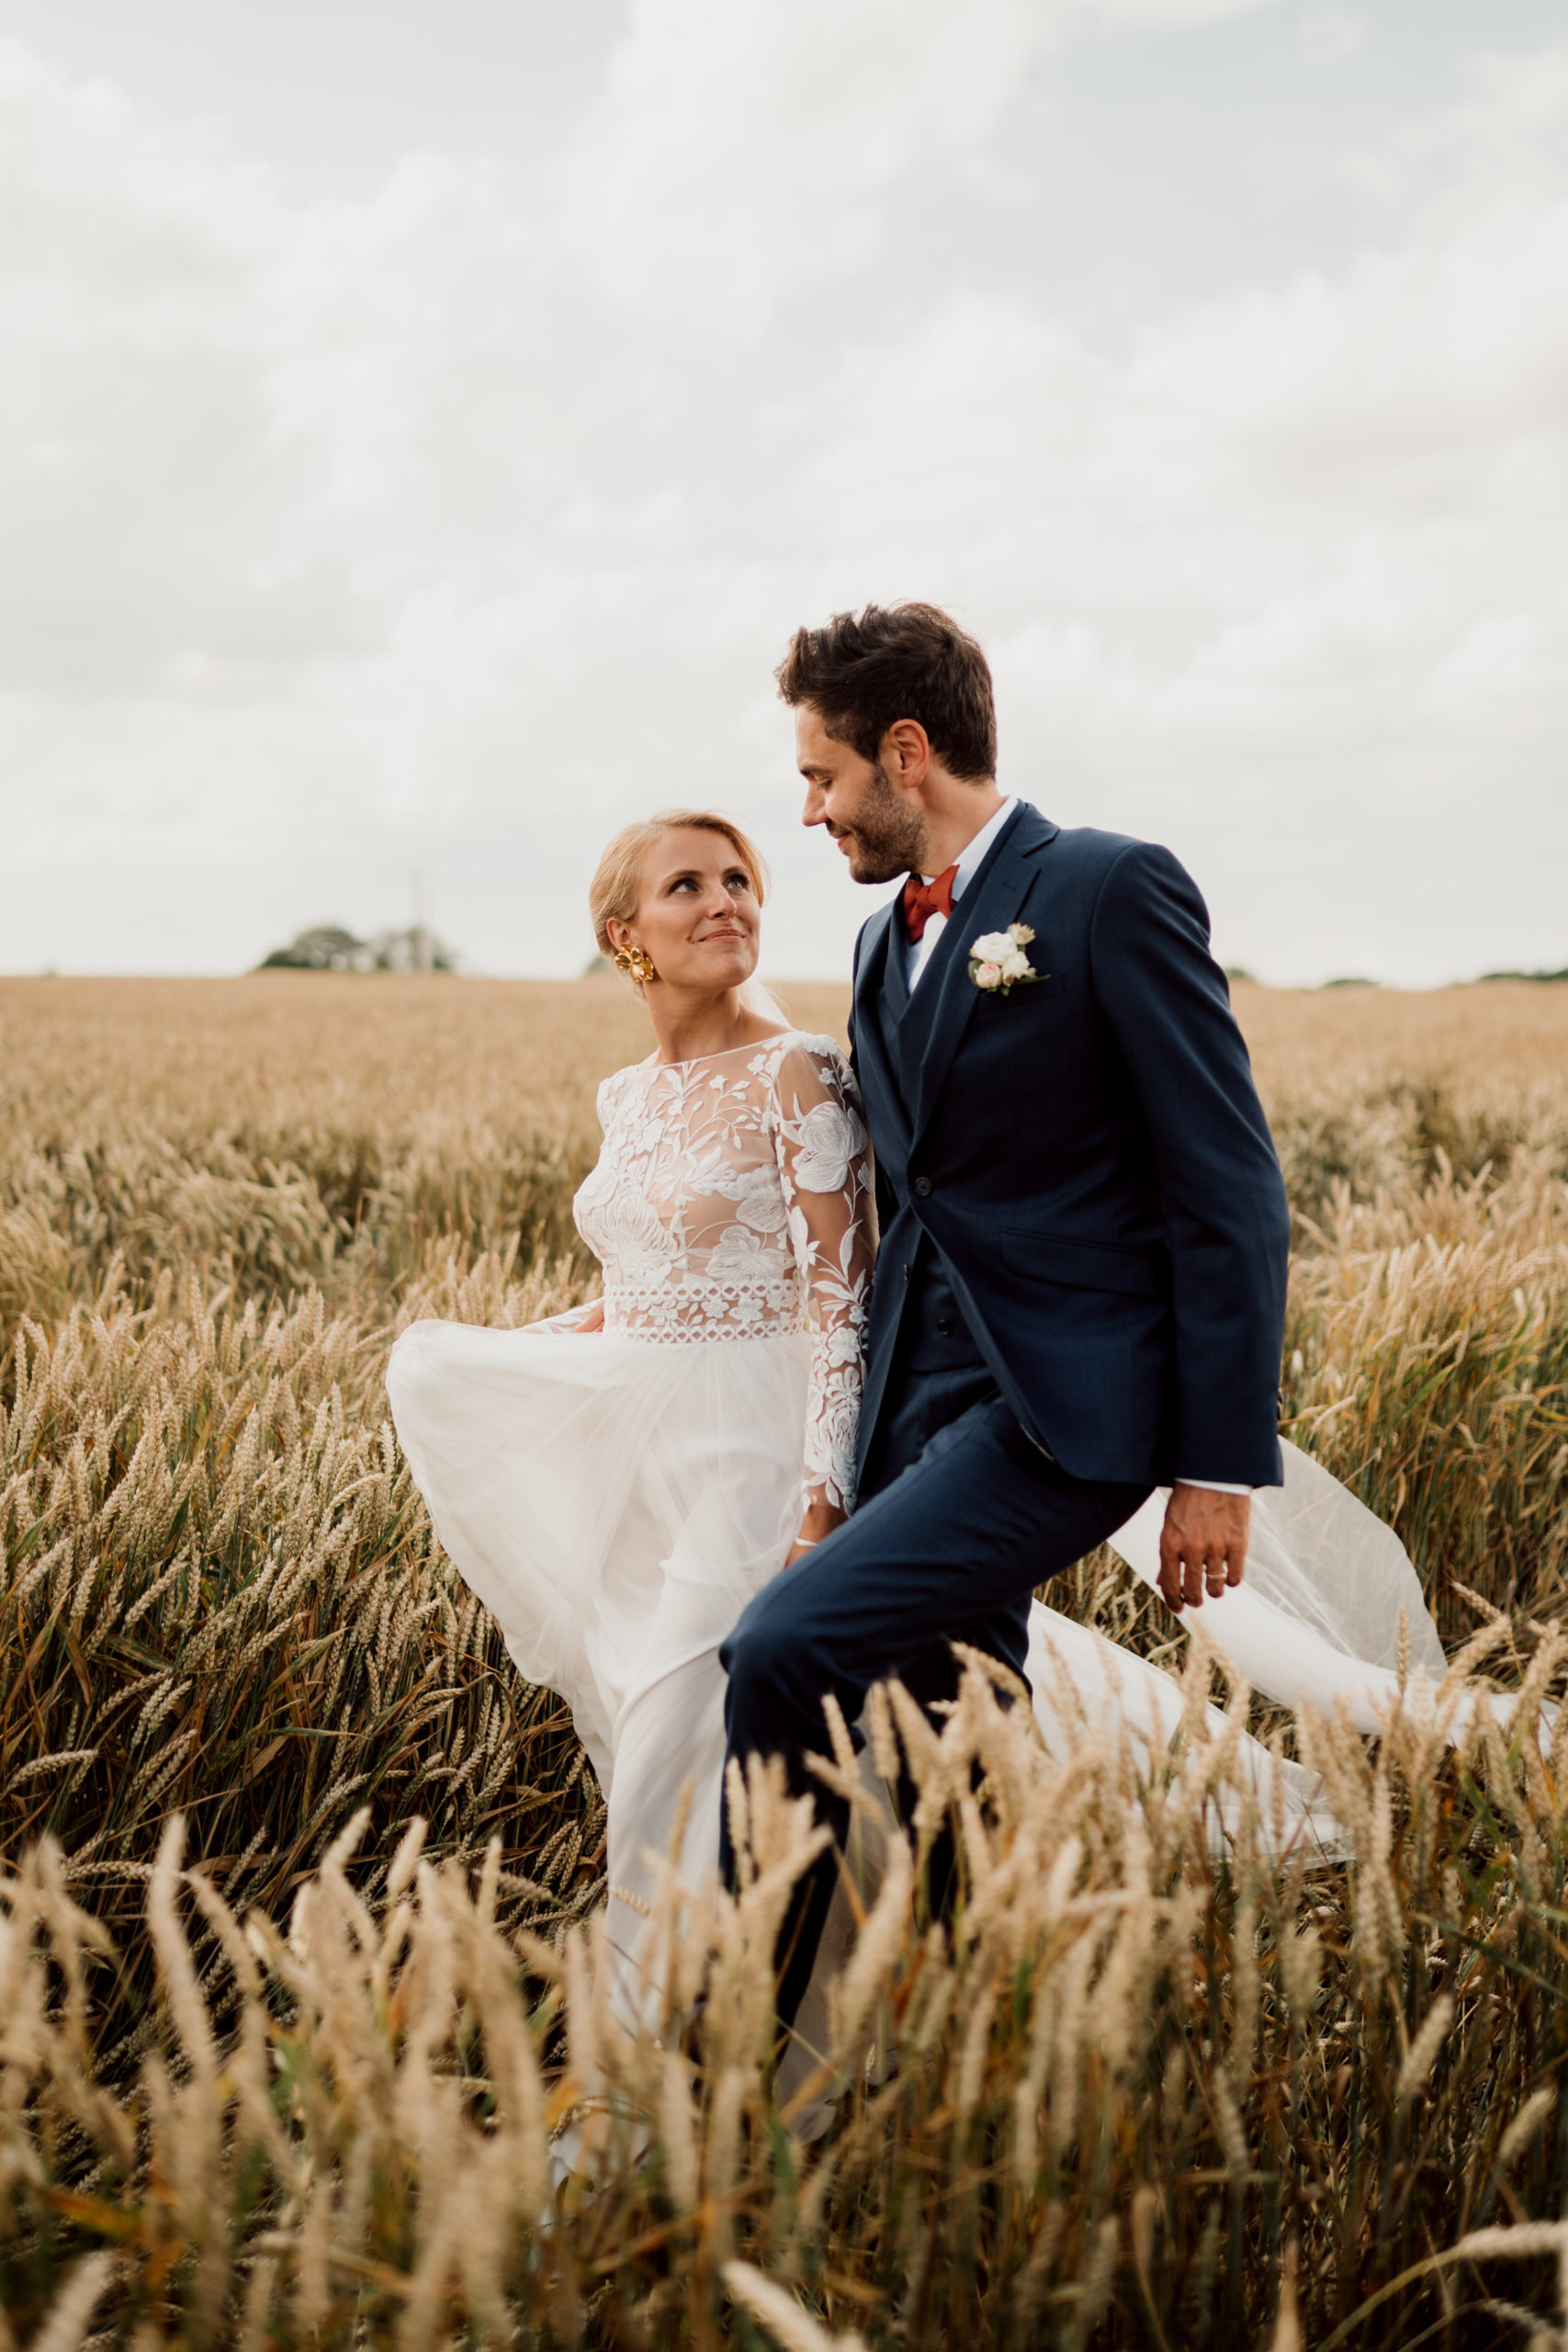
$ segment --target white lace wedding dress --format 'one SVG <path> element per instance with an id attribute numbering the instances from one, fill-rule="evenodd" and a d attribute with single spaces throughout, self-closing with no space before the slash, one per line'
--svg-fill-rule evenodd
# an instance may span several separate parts
<path id="1" fill-rule="evenodd" d="M 612 1934 L 633 1968 L 655 1857 L 667 1853 L 687 1783 L 694 1791 L 680 1862 L 694 1884 L 716 1867 L 725 1737 L 719 1645 L 750 1598 L 782 1567 L 809 1496 L 840 1504 L 851 1498 L 874 1233 L 864 1128 L 849 1068 L 832 1040 L 787 1031 L 757 1045 L 687 1062 L 625 1068 L 599 1089 L 604 1150 L 573 1204 L 579 1230 L 604 1268 L 604 1330 L 580 1337 L 581 1310 L 513 1332 L 430 1321 L 412 1325 L 394 1347 L 387 1381 L 399 1437 L 444 1548 L 497 1620 L 519 1672 L 565 1698 L 607 1800 Z"/>
<path id="2" fill-rule="evenodd" d="M 851 1502 L 874 1232 L 866 1137 L 851 1071 L 832 1040 L 788 1031 L 722 1055 L 621 1069 L 599 1090 L 603 1153 L 574 1202 L 578 1228 L 604 1268 L 604 1331 L 594 1338 L 575 1331 L 583 1309 L 511 1332 L 428 1320 L 410 1327 L 394 1348 L 387 1380 L 399 1437 L 445 1550 L 498 1621 L 519 1673 L 564 1697 L 607 1799 L 612 1927 L 635 2005 L 640 1916 L 691 1787 L 681 1865 L 694 1883 L 716 1867 L 724 1740 L 720 1644 L 749 1599 L 784 1565 L 807 1496 Z M 1444 1654 L 1399 1541 L 1321 1468 L 1288 1447 L 1285 1487 L 1257 1497 L 1247 1582 L 1201 1612 L 1215 1639 L 1254 1684 L 1287 1703 L 1347 1704 L 1365 1729 L 1392 1700 L 1402 1611 L 1414 1663 L 1440 1675 Z M 1055 1751 L 1110 1720 L 1153 1757 L 1177 1730 L 1182 1707 L 1172 1679 L 1087 1629 L 1035 1603 L 1030 1657 L 1037 1721 Z M 1332 1833 L 1307 1776 L 1247 1742 L 1243 1765 L 1288 1836 Z M 1136 1573 L 1154 1581 L 1162 1500 L 1156 1496 L 1114 1541 Z M 819 1986 L 797 2030 L 816 2041 Z"/>

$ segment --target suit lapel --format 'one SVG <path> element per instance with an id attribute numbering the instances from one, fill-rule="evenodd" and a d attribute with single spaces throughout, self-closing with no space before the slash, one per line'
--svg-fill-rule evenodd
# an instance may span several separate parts
<path id="1" fill-rule="evenodd" d="M 908 977 L 909 955 L 900 911 L 901 897 L 896 897 L 889 906 L 882 937 L 882 1001 L 890 1011 L 895 1023 L 901 1020 L 911 1001 Z"/>
<path id="2" fill-rule="evenodd" d="M 901 1000 L 907 991 L 890 928 L 898 904 L 896 899 L 867 921 L 858 964 L 854 998 L 854 1034 L 863 1094 L 873 1120 L 873 1140 L 880 1120 L 872 1107 L 873 1102 L 908 1133 L 908 1120 L 895 1070 L 888 1057 L 879 1001 L 886 986 L 897 989 Z"/>
<path id="3" fill-rule="evenodd" d="M 982 933 L 1004 929 L 1016 918 L 1035 877 L 1034 856 L 1060 830 L 1028 804 L 1021 804 L 1002 831 L 973 882 L 955 905 L 944 934 L 914 997 L 919 1001 L 929 988 L 936 994 L 924 1040 L 911 1039 L 919 1057 L 913 1071 L 911 1143 L 918 1143 L 931 1117 L 979 994 L 968 977 L 968 943 Z"/>

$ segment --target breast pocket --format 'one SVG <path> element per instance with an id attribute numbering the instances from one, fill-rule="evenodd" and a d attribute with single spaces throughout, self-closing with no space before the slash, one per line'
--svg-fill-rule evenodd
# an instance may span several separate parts
<path id="1" fill-rule="evenodd" d="M 982 1009 L 994 1013 L 1015 1013 L 1030 1006 L 1037 1007 L 1053 1001 L 1058 1001 L 1068 993 L 1068 984 L 1065 975 L 1046 971 L 1032 981 L 1017 983 L 1005 995 L 1001 990 L 979 991 Z"/>

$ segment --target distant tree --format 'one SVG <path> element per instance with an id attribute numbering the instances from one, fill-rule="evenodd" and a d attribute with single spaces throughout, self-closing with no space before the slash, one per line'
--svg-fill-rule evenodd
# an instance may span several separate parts
<path id="1" fill-rule="evenodd" d="M 586 978 L 604 976 L 611 973 L 612 967 L 609 962 L 602 954 L 595 952 L 591 957 L 583 968 L 582 977 Z"/>
<path id="2" fill-rule="evenodd" d="M 317 925 L 301 932 L 288 946 L 271 952 L 258 969 L 276 968 L 364 972 L 378 971 L 406 972 L 428 971 L 453 972 L 457 967 L 457 956 L 425 925 L 383 930 L 365 941 L 340 925 Z"/>
<path id="3" fill-rule="evenodd" d="M 1381 986 L 1380 982 L 1363 976 L 1348 975 L 1330 978 L 1321 985 L 1325 989 L 1375 989 Z"/>
<path id="4" fill-rule="evenodd" d="M 347 971 L 367 969 L 368 944 L 339 924 L 322 924 L 305 929 L 288 944 L 267 955 L 259 969 L 276 968 Z"/>
<path id="5" fill-rule="evenodd" d="M 1525 981 L 1534 983 L 1559 983 L 1568 981 L 1568 967 L 1555 970 L 1502 970 L 1486 973 L 1481 976 L 1483 982 L 1502 981 Z"/>

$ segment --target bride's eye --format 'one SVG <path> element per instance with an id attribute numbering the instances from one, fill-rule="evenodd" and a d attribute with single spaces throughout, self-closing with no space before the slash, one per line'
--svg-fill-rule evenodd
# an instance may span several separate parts
<path id="1" fill-rule="evenodd" d="M 741 871 L 737 870 L 730 873 L 726 878 L 728 887 L 734 890 L 748 891 L 750 888 L 750 877 Z"/>

